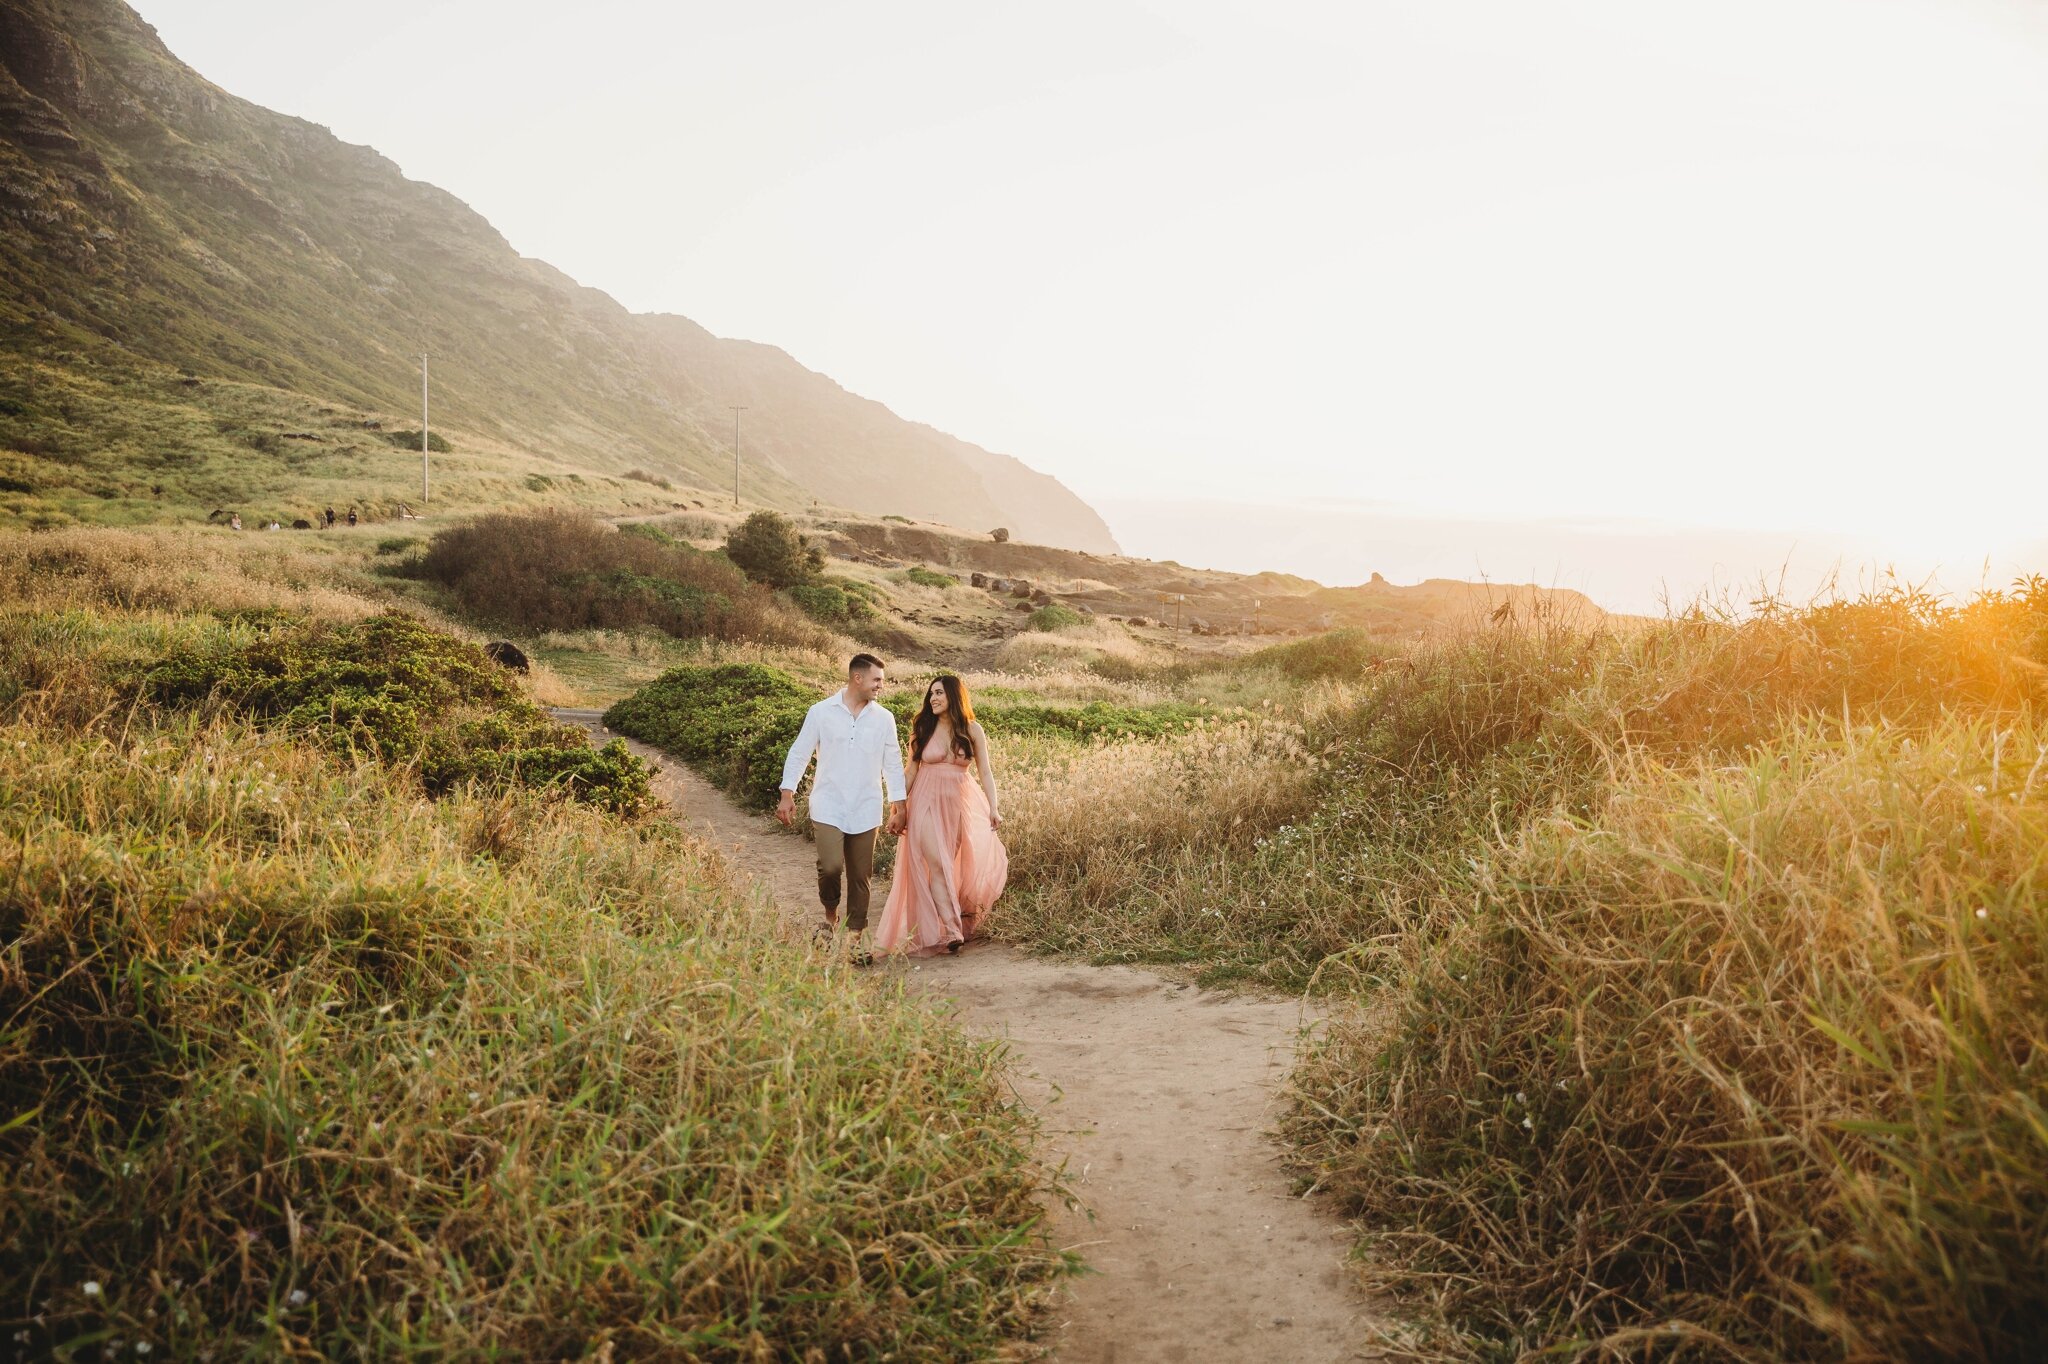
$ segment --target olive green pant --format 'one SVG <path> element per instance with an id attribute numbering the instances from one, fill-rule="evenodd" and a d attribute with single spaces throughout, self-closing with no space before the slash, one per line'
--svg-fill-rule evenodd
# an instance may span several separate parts
<path id="1" fill-rule="evenodd" d="M 872 828 L 857 834 L 846 834 L 832 826 L 814 822 L 819 898 L 829 917 L 835 916 L 841 902 L 842 875 L 845 881 L 846 923 L 851 931 L 858 933 L 866 928 L 877 830 Z"/>

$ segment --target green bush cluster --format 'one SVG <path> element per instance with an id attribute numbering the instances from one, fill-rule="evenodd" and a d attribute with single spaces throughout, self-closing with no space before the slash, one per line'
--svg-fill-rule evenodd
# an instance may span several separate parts
<path id="1" fill-rule="evenodd" d="M 309 737 L 339 753 L 367 755 L 389 763 L 416 763 L 426 791 L 437 796 L 469 782 L 496 789 L 519 785 L 548 787 L 608 808 L 634 810 L 648 799 L 649 773 L 618 741 L 594 750 L 579 731 L 555 723 L 528 700 L 480 649 L 398 613 L 337 626 L 273 613 L 240 617 L 257 628 L 253 638 L 231 634 L 180 649 L 146 672 L 140 685 L 143 696 L 168 708 L 204 704 Z"/>
<path id="2" fill-rule="evenodd" d="M 875 624 L 880 616 L 867 599 L 853 588 L 859 586 L 844 580 L 798 584 L 786 589 L 786 595 L 812 620 L 827 627 L 851 633 L 857 633 Z"/>
<path id="3" fill-rule="evenodd" d="M 813 582 L 822 571 L 825 563 L 823 551 L 807 544 L 793 523 L 778 513 L 764 510 L 753 513 L 730 532 L 724 547 L 725 556 L 751 580 L 773 588 L 788 589 Z"/>
<path id="4" fill-rule="evenodd" d="M 656 746 L 689 763 L 750 808 L 765 809 L 777 803 L 782 766 L 809 708 L 820 696 L 779 669 L 758 663 L 674 668 L 608 709 L 603 720 L 610 729 Z"/>
<path id="5" fill-rule="evenodd" d="M 1146 706 L 1122 705 L 1110 702 L 1091 702 L 1078 707 L 1014 704 L 976 706 L 977 717 L 991 736 L 1045 736 L 1083 742 L 1117 739 L 1155 739 L 1185 732 L 1200 724 L 1210 714 L 1205 708 L 1183 703 L 1164 703 Z"/>
<path id="6" fill-rule="evenodd" d="M 410 430 L 400 429 L 383 433 L 386 441 L 396 447 L 417 452 L 421 445 L 421 431 L 416 428 Z M 453 449 L 452 444 L 438 431 L 430 429 L 427 434 L 427 449 L 433 453 L 450 453 Z"/>
<path id="7" fill-rule="evenodd" d="M 912 583 L 941 590 L 948 590 L 959 585 L 959 579 L 951 575 L 928 568 L 922 565 L 911 565 L 904 573 L 904 579 Z"/>
<path id="8" fill-rule="evenodd" d="M 680 638 L 707 638 L 815 646 L 830 639 L 763 588 L 752 583 L 721 555 L 701 552 L 648 525 L 615 531 L 586 514 L 551 510 L 490 515 L 437 533 L 418 564 L 419 575 L 448 587 L 463 610 L 481 620 L 524 631 L 652 628 Z"/>
<path id="9" fill-rule="evenodd" d="M 1027 628 L 1033 631 L 1052 632 L 1079 627 L 1085 623 L 1085 618 L 1071 608 L 1056 602 L 1042 606 L 1031 612 L 1026 621 Z"/>

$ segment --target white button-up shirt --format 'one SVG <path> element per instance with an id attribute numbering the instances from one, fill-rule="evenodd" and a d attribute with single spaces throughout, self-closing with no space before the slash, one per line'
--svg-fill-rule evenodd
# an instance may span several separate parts
<path id="1" fill-rule="evenodd" d="M 817 770 L 809 800 L 810 819 L 852 835 L 878 827 L 882 821 L 882 789 L 885 784 L 890 802 L 903 801 L 906 782 L 894 715 L 878 702 L 870 702 L 856 715 L 848 708 L 844 690 L 812 706 L 785 762 L 781 789 L 795 792 L 815 752 Z"/>

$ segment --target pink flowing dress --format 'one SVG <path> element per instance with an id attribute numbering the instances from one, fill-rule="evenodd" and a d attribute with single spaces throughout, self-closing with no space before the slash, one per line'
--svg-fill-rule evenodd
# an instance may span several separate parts
<path id="1" fill-rule="evenodd" d="M 924 956 L 944 953 L 952 942 L 968 940 L 986 926 L 992 906 L 1007 881 L 1007 851 L 990 823 L 990 805 L 971 765 L 944 759 L 921 762 L 907 802 L 907 828 L 901 841 L 889 895 L 875 932 L 875 948 L 880 953 L 903 952 Z"/>

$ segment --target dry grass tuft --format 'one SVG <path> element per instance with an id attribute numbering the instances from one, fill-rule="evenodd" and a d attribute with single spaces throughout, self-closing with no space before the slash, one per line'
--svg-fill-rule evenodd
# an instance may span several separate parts
<path id="1" fill-rule="evenodd" d="M 1058 631 L 1029 630 L 1007 638 L 994 652 L 991 663 L 995 671 L 1026 674 L 1083 667 L 1105 657 L 1133 663 L 1144 661 L 1150 654 L 1144 645 L 1121 627 L 1105 621 L 1092 620 L 1082 625 Z"/>
<path id="2" fill-rule="evenodd" d="M 1889 726 L 1798 725 L 1739 765 L 1637 760 L 1590 817 L 1534 819 L 1482 871 L 1477 904 L 1429 955 L 1399 996 L 1391 1034 L 1356 1035 L 1342 1027 L 1302 1067 L 1294 1131 L 1328 1184 L 1380 1228 L 1400 1282 L 1427 1289 L 1483 1333 L 1529 1345 L 1575 1341 L 1587 1356 L 1639 1358 L 1664 1323 L 1701 1358 L 2026 1360 L 2048 1332 L 2048 1151 L 2041 1046 L 2048 1033 L 2048 742 L 2035 723 L 1948 720 L 1917 736 Z"/>
<path id="3" fill-rule="evenodd" d="M 1268 974 L 1264 948 L 1250 954 L 1238 949 L 1241 935 L 1256 936 L 1292 911 L 1293 902 L 1247 903 L 1247 878 L 1235 873 L 1271 831 L 1307 814 L 1317 785 L 1316 763 L 1297 726 L 1269 719 L 1244 719 L 1204 726 L 1189 734 L 1142 743 L 1101 744 L 1078 750 L 1069 744 L 1025 741 L 1005 745 L 1004 803 L 1014 891 L 1005 902 L 1004 937 L 1101 961 L 1200 961 L 1209 975 Z"/>
<path id="4" fill-rule="evenodd" d="M 0 576 L 10 584 L 8 611 L 118 610 L 125 612 L 204 613 L 223 614 L 281 608 L 345 622 L 374 613 L 380 607 L 365 596 L 333 588 L 334 559 L 330 551 L 294 538 L 298 533 L 74 528 L 52 533 L 0 536 Z"/>

